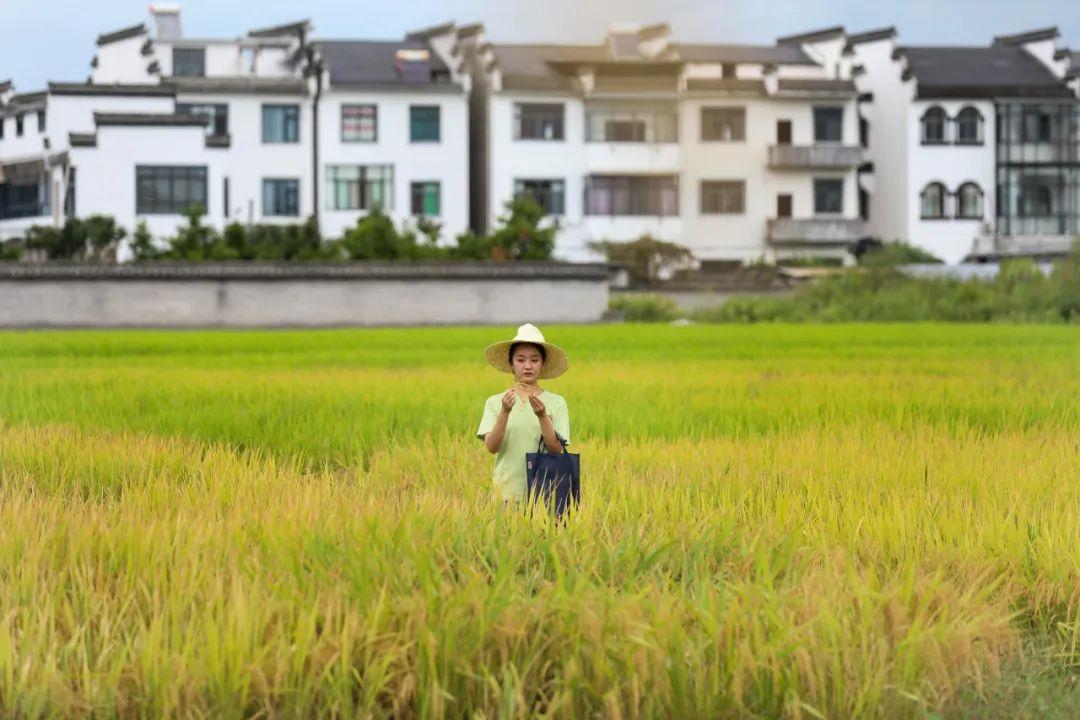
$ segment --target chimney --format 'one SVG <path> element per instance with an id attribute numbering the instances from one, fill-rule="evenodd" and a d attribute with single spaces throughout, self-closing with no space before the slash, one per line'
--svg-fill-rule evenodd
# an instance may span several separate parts
<path id="1" fill-rule="evenodd" d="M 156 3 L 150 5 L 150 11 L 155 23 L 155 39 L 160 40 L 174 40 L 182 38 L 182 33 L 179 4 L 172 4 Z"/>

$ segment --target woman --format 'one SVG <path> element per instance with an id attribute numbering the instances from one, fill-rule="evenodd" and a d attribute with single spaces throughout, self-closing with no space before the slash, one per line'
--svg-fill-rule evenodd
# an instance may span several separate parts
<path id="1" fill-rule="evenodd" d="M 495 368 L 514 375 L 515 384 L 505 391 L 488 397 L 476 435 L 483 440 L 489 452 L 496 455 L 493 484 L 505 502 L 524 500 L 526 489 L 525 454 L 538 451 L 541 437 L 547 452 L 563 452 L 562 438 L 569 446 L 569 417 L 566 402 L 561 396 L 539 387 L 538 380 L 557 377 L 568 369 L 566 353 L 559 347 L 547 342 L 538 327 L 528 323 L 519 327 L 516 336 L 510 340 L 493 343 L 485 349 L 485 358 Z"/>

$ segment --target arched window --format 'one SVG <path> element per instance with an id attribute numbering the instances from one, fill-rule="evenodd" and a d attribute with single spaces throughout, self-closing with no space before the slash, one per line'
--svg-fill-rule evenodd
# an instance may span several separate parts
<path id="1" fill-rule="evenodd" d="M 963 108 L 956 117 L 956 144 L 980 144 L 983 142 L 982 133 L 982 115 L 976 108 L 969 106 Z"/>
<path id="2" fill-rule="evenodd" d="M 940 219 L 945 217 L 945 202 L 946 190 L 944 185 L 938 182 L 931 182 L 922 191 L 920 196 L 921 202 L 921 217 L 924 219 Z"/>
<path id="3" fill-rule="evenodd" d="M 957 213 L 955 217 L 965 219 L 983 219 L 983 193 L 979 186 L 973 182 L 966 182 L 959 187 L 957 191 Z"/>
<path id="4" fill-rule="evenodd" d="M 947 120 L 947 116 L 945 112 L 941 107 L 933 106 L 926 111 L 922 117 L 921 121 L 922 127 L 922 140 L 923 144 L 939 144 L 946 142 L 945 133 L 945 128 Z"/>

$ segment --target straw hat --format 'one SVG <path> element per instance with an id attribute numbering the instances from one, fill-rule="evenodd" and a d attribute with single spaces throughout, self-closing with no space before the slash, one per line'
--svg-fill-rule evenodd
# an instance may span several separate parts
<path id="1" fill-rule="evenodd" d="M 560 347 L 545 341 L 544 336 L 538 328 L 529 322 L 518 327 L 517 333 L 513 339 L 493 343 L 486 347 L 484 354 L 489 364 L 501 371 L 509 373 L 513 372 L 512 366 L 509 359 L 509 349 L 514 343 L 523 342 L 541 346 L 545 349 L 546 356 L 542 370 L 538 377 L 542 379 L 553 378 L 563 374 L 568 368 L 568 360 L 566 354 Z"/>

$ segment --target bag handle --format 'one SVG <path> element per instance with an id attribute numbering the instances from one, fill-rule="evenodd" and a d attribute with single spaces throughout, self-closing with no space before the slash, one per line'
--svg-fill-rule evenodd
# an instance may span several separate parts
<path id="1" fill-rule="evenodd" d="M 555 433 L 557 438 L 560 442 L 562 446 L 562 451 L 564 454 L 569 452 L 568 451 L 566 446 L 568 442 L 556 431 Z M 541 434 L 538 446 L 537 453 L 546 452 L 543 435 Z"/>

